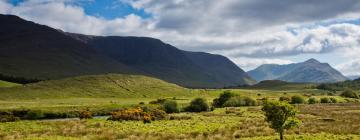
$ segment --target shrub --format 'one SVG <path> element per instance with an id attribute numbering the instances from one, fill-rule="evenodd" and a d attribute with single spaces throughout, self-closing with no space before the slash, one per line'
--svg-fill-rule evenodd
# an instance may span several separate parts
<path id="1" fill-rule="evenodd" d="M 31 110 L 29 111 L 28 111 L 24 118 L 27 119 L 31 120 L 42 119 L 45 117 L 44 113 L 40 110 Z"/>
<path id="2" fill-rule="evenodd" d="M 92 117 L 92 112 L 91 112 L 87 110 L 82 110 L 84 111 L 80 111 L 79 114 L 79 118 L 82 119 L 91 119 Z"/>
<path id="3" fill-rule="evenodd" d="M 156 109 L 151 110 L 148 114 L 150 115 L 150 119 L 153 120 L 162 120 L 167 119 L 168 116 L 166 112 L 162 110 Z"/>
<path id="4" fill-rule="evenodd" d="M 291 97 L 291 102 L 289 103 L 294 104 L 304 104 L 305 103 L 305 99 L 301 96 L 297 95 Z"/>
<path id="5" fill-rule="evenodd" d="M 346 90 L 343 92 L 342 92 L 341 96 L 349 98 L 359 98 L 359 96 L 352 90 L 348 89 Z"/>
<path id="6" fill-rule="evenodd" d="M 291 98 L 286 96 L 281 96 L 279 99 L 279 101 L 283 101 L 290 102 L 291 100 Z"/>
<path id="7" fill-rule="evenodd" d="M 331 100 L 329 99 L 330 98 L 324 97 L 320 99 L 320 102 L 323 103 L 331 103 Z"/>
<path id="8" fill-rule="evenodd" d="M 162 105 L 166 113 L 178 113 L 179 111 L 178 105 L 176 101 L 170 100 L 166 100 Z"/>
<path id="9" fill-rule="evenodd" d="M 337 103 L 337 99 L 335 98 L 330 98 L 331 103 Z"/>
<path id="10" fill-rule="evenodd" d="M 12 122 L 20 120 L 20 118 L 15 116 L 10 112 L 0 112 L 0 122 Z"/>
<path id="11" fill-rule="evenodd" d="M 231 91 L 225 91 L 221 94 L 220 94 L 219 98 L 214 99 L 213 102 L 212 106 L 215 107 L 223 107 L 223 106 L 225 103 L 227 101 L 231 98 L 235 96 L 235 94 L 230 92 Z"/>
<path id="12" fill-rule="evenodd" d="M 208 111 L 209 107 L 208 104 L 205 99 L 201 98 L 197 98 L 193 100 L 189 103 L 191 104 L 185 108 L 185 111 L 192 112 L 197 112 Z"/>
<path id="13" fill-rule="evenodd" d="M 248 106 L 255 106 L 256 104 L 256 100 L 252 99 L 253 98 L 247 97 L 236 96 L 231 98 L 223 104 L 223 107 L 233 107 Z"/>
<path id="14" fill-rule="evenodd" d="M 308 103 L 310 104 L 314 104 L 318 102 L 316 98 L 312 97 L 308 99 Z"/>
<path id="15" fill-rule="evenodd" d="M 151 112 L 144 112 L 139 106 L 138 108 L 126 109 L 112 112 L 110 118 L 108 118 L 108 120 L 119 121 L 131 121 L 129 120 L 138 121 L 142 121 L 145 123 L 150 123 L 152 119 L 153 120 L 160 120 L 168 118 L 166 112 L 163 111 L 158 109 L 151 110 Z"/>

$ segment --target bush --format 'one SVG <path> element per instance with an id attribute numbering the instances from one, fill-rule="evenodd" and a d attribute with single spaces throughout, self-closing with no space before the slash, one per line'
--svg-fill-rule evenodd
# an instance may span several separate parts
<path id="1" fill-rule="evenodd" d="M 310 104 L 314 104 L 318 102 L 316 98 L 312 97 L 308 99 L 308 103 Z"/>
<path id="2" fill-rule="evenodd" d="M 82 119 L 90 119 L 94 116 L 92 116 L 92 112 L 91 112 L 87 110 L 82 110 L 84 111 L 80 111 L 79 114 L 79 118 Z"/>
<path id="3" fill-rule="evenodd" d="M 289 103 L 294 104 L 304 104 L 305 103 L 305 99 L 301 96 L 297 95 L 291 97 L 291 102 Z"/>
<path id="4" fill-rule="evenodd" d="M 151 110 L 150 112 L 144 112 L 139 106 L 138 108 L 126 109 L 112 112 L 110 118 L 108 118 L 108 120 L 119 121 L 131 121 L 129 120 L 138 121 L 142 121 L 145 123 L 150 123 L 152 119 L 153 120 L 160 120 L 168 118 L 166 112 L 163 111 L 158 109 Z"/>
<path id="5" fill-rule="evenodd" d="M 320 99 L 320 102 L 323 103 L 331 103 L 331 100 L 329 99 L 330 98 L 324 97 Z"/>
<path id="6" fill-rule="evenodd" d="M 337 99 L 335 98 L 330 98 L 331 103 L 337 103 Z"/>
<path id="7" fill-rule="evenodd" d="M 290 102 L 291 100 L 291 98 L 286 96 L 281 96 L 279 99 L 279 101 L 283 101 Z"/>
<path id="8" fill-rule="evenodd" d="M 212 106 L 217 108 L 222 107 L 223 107 L 223 106 L 225 103 L 227 101 L 231 98 L 235 96 L 237 96 L 229 91 L 224 91 L 219 97 L 219 98 L 214 99 L 213 102 Z"/>
<path id="9" fill-rule="evenodd" d="M 343 92 L 342 92 L 341 96 L 348 98 L 359 98 L 359 96 L 352 90 L 348 89 L 346 90 Z"/>
<path id="10" fill-rule="evenodd" d="M 20 120 L 20 118 L 15 116 L 10 112 L 0 112 L 0 122 L 12 122 Z"/>
<path id="11" fill-rule="evenodd" d="M 207 103 L 205 99 L 201 98 L 197 98 L 193 100 L 192 100 L 190 104 L 190 105 L 185 108 L 185 111 L 192 112 L 197 112 L 208 111 L 209 109 L 208 103 Z"/>
<path id="12" fill-rule="evenodd" d="M 162 105 L 166 113 L 178 113 L 179 111 L 178 105 L 176 101 L 170 100 L 166 100 Z"/>
<path id="13" fill-rule="evenodd" d="M 256 104 L 256 100 L 252 99 L 253 98 L 247 97 L 236 96 L 231 98 L 223 104 L 223 107 L 233 107 L 248 106 L 255 106 Z"/>
<path id="14" fill-rule="evenodd" d="M 30 110 L 30 112 L 29 110 L 25 116 L 25 119 L 34 120 L 39 119 L 43 119 L 45 117 L 44 113 L 40 110 Z"/>
<path id="15" fill-rule="evenodd" d="M 170 116 L 170 118 L 168 119 L 173 120 L 189 120 L 193 118 L 190 116 L 182 115 L 180 116 Z"/>
<path id="16" fill-rule="evenodd" d="M 168 116 L 166 112 L 162 110 L 156 109 L 154 109 L 149 112 L 150 116 L 150 119 L 153 120 L 163 120 L 167 119 Z"/>

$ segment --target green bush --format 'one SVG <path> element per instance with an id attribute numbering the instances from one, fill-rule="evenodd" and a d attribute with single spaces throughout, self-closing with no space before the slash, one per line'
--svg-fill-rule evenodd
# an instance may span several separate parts
<path id="1" fill-rule="evenodd" d="M 212 106 L 217 108 L 222 107 L 223 107 L 223 106 L 225 103 L 226 102 L 231 98 L 237 95 L 235 95 L 235 94 L 229 91 L 225 91 L 221 94 L 220 94 L 219 98 L 214 99 L 213 102 Z"/>
<path id="2" fill-rule="evenodd" d="M 166 113 L 178 113 L 179 111 L 178 105 L 176 101 L 170 100 L 166 100 L 162 105 Z"/>
<path id="3" fill-rule="evenodd" d="M 30 110 L 30 112 L 29 110 L 25 116 L 25 119 L 34 120 L 39 119 L 43 119 L 45 117 L 44 113 L 40 110 Z"/>
<path id="4" fill-rule="evenodd" d="M 191 101 L 189 106 L 188 106 L 183 110 L 190 112 L 199 112 L 208 111 L 209 109 L 208 103 L 207 103 L 205 99 L 201 98 L 197 98 Z"/>
<path id="5" fill-rule="evenodd" d="M 301 96 L 297 95 L 295 95 L 291 97 L 291 102 L 289 103 L 294 104 L 304 104 L 305 103 L 305 99 Z"/>
<path id="6" fill-rule="evenodd" d="M 290 102 L 291 100 L 291 98 L 286 96 L 281 96 L 279 99 L 279 101 L 283 101 Z"/>
<path id="7" fill-rule="evenodd" d="M 331 103 L 337 103 L 337 99 L 335 98 L 330 98 Z"/>
<path id="8" fill-rule="evenodd" d="M 256 104 L 256 100 L 253 99 L 249 97 L 248 97 L 235 96 L 231 98 L 223 104 L 223 107 L 233 107 L 248 106 L 255 106 Z"/>
<path id="9" fill-rule="evenodd" d="M 328 97 L 324 97 L 320 99 L 320 103 L 331 103 L 331 101 Z"/>
<path id="10" fill-rule="evenodd" d="M 149 102 L 149 104 L 161 104 L 165 102 L 166 100 L 167 99 L 163 99 L 159 98 L 159 99 L 152 101 Z"/>
<path id="11" fill-rule="evenodd" d="M 308 100 L 309 105 L 310 104 L 314 104 L 318 102 L 316 98 L 312 97 L 311 96 Z"/>
<path id="12" fill-rule="evenodd" d="M 348 89 L 346 90 L 343 92 L 342 92 L 341 96 L 348 98 L 359 98 L 359 96 L 352 90 Z"/>

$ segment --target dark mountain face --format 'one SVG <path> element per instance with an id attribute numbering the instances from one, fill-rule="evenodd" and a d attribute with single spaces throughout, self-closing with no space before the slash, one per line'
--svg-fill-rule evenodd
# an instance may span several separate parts
<path id="1" fill-rule="evenodd" d="M 318 83 L 322 83 L 333 82 L 344 81 L 348 79 L 339 72 L 326 63 L 321 63 L 318 61 L 314 59 L 310 59 L 306 61 L 301 63 L 297 63 L 286 65 L 279 65 L 269 64 L 263 65 L 259 67 L 254 70 L 249 71 L 248 74 L 254 78 L 258 81 L 267 80 L 281 80 L 289 82 L 298 82 L 305 83 L 303 82 Z"/>
<path id="2" fill-rule="evenodd" d="M 87 36 L 76 34 L 69 34 L 69 35 L 86 43 L 93 47 L 97 50 L 135 69 L 143 71 L 149 75 L 187 87 L 215 87 L 217 88 L 227 86 L 244 85 L 255 83 L 246 73 L 225 57 L 206 53 L 182 51 L 168 44 L 166 44 L 157 39 L 142 37 L 101 37 Z"/>
<path id="3" fill-rule="evenodd" d="M 53 79 L 81 75 L 111 73 L 120 73 L 141 74 L 151 76 L 184 86 L 189 87 L 203 87 L 216 88 L 220 87 L 250 84 L 254 82 L 248 75 L 229 60 L 222 56 L 204 53 L 186 52 L 164 43 L 157 39 L 142 37 L 106 37 L 90 36 L 67 33 L 45 26 L 33 23 L 14 16 L 0 15 L 0 74 L 21 77 L 41 79 Z"/>
<path id="4" fill-rule="evenodd" d="M 65 35 L 59 31 L 46 26 L 36 24 L 32 22 L 26 21 L 15 16 L 0 15 L 0 73 L 4 75 L 8 75 L 22 77 L 42 79 L 51 79 L 71 76 L 91 74 L 96 74 L 112 72 L 127 73 L 133 71 L 132 69 L 99 53 L 95 50 L 87 46 L 86 44 Z"/>

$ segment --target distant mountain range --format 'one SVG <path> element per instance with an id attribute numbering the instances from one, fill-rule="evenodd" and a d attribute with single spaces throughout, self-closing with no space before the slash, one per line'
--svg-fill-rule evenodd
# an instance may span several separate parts
<path id="1" fill-rule="evenodd" d="M 248 72 L 251 77 L 258 81 L 269 80 L 280 80 L 289 82 L 308 83 L 319 83 L 336 82 L 343 81 L 347 80 L 347 77 L 343 76 L 340 72 L 333 68 L 327 63 L 321 63 L 314 59 L 310 59 L 301 63 L 297 63 L 285 65 L 267 64 L 262 65 L 255 69 Z"/>
<path id="2" fill-rule="evenodd" d="M 180 50 L 157 39 L 144 37 L 125 37 L 111 36 L 107 37 L 99 36 L 90 36 L 78 34 L 66 33 L 49 27 L 24 20 L 16 16 L 8 15 L 0 15 L 0 74 L 16 77 L 22 77 L 34 79 L 56 79 L 81 75 L 113 73 L 146 75 L 154 77 L 183 86 L 188 87 L 221 88 L 220 87 L 254 84 L 256 82 L 245 72 L 224 56 L 200 52 L 191 52 Z"/>

